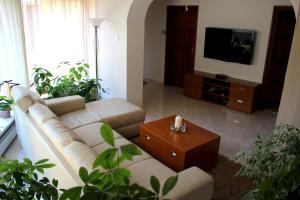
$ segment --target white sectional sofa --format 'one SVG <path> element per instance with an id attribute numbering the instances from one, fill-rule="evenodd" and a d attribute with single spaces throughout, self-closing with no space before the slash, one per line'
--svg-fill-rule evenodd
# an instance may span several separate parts
<path id="1" fill-rule="evenodd" d="M 16 103 L 15 110 L 16 121 L 18 136 L 25 154 L 34 161 L 47 158 L 57 166 L 45 172 L 49 178 L 55 178 L 59 180 L 59 187 L 64 188 L 68 188 L 82 183 L 78 175 L 79 168 L 83 166 L 90 170 L 92 169 L 92 164 L 98 154 L 109 147 L 100 136 L 99 129 L 104 123 L 110 124 L 114 130 L 115 143 L 118 147 L 125 144 L 132 143 L 127 139 L 139 135 L 139 124 L 144 122 L 145 117 L 145 113 L 143 109 L 124 100 L 118 99 L 103 100 L 89 103 L 85 103 L 83 98 L 79 96 L 66 97 L 44 101 L 36 94 L 22 87 L 15 87 L 13 90 L 13 96 Z M 213 180 L 207 173 L 196 167 L 192 167 L 179 173 L 178 183 L 168 196 L 171 199 L 182 199 L 208 200 L 212 198 L 213 190 Z M 131 181 L 150 188 L 150 177 L 153 175 L 157 176 L 162 183 L 169 177 L 176 174 L 173 170 L 164 165 L 143 150 L 143 155 L 136 157 L 132 162 L 126 162 L 121 166 L 129 169 L 133 175 Z"/>

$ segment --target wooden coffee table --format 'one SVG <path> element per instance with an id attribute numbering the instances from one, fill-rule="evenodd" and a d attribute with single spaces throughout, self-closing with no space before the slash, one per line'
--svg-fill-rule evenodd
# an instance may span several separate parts
<path id="1" fill-rule="evenodd" d="M 220 140 L 220 136 L 196 125 L 188 121 L 183 120 L 187 125 L 187 131 L 182 134 L 174 134 L 170 129 L 170 123 L 175 121 L 175 115 L 158 120 L 140 125 L 140 143 L 141 147 L 157 159 L 171 168 L 176 171 L 181 171 L 192 166 L 196 166 L 204 170 L 211 170 L 217 163 Z"/>

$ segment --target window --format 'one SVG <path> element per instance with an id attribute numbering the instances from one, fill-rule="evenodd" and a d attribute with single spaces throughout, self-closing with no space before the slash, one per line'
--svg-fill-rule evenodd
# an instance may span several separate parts
<path id="1" fill-rule="evenodd" d="M 28 68 L 28 74 L 32 75 L 32 68 L 36 65 L 43 67 L 58 75 L 64 74 L 67 71 L 63 69 L 57 69 L 57 65 L 61 62 L 67 61 L 74 62 L 81 60 L 86 60 L 87 62 L 90 49 L 89 44 L 91 44 L 90 39 L 92 39 L 92 31 L 88 22 L 88 18 L 93 17 L 94 0 L 22 0 L 23 17 L 25 33 Z"/>
<path id="2" fill-rule="evenodd" d="M 12 80 L 23 85 L 23 86 L 27 86 L 26 60 L 24 50 L 24 41 L 22 24 L 22 20 L 21 5 L 19 0 L 1 0 L 0 3 L 0 82 L 6 80 Z"/>

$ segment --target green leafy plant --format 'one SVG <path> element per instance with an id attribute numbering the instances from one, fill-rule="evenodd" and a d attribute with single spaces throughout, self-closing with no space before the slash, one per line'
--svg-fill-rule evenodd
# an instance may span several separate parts
<path id="1" fill-rule="evenodd" d="M 34 72 L 33 76 L 33 80 L 35 87 L 36 91 L 41 95 L 43 94 L 47 94 L 51 93 L 51 92 L 53 88 L 52 84 L 51 84 L 53 80 L 53 74 L 48 70 L 41 67 L 36 67 L 32 69 L 34 70 Z"/>
<path id="2" fill-rule="evenodd" d="M 247 177 L 253 180 L 257 188 L 244 197 L 247 199 L 285 199 L 293 194 L 298 193 L 298 198 L 300 198 L 300 185 L 299 168 L 300 146 L 300 130 L 290 125 L 280 125 L 275 128 L 273 135 L 265 137 L 258 137 L 249 151 L 238 154 L 236 162 L 244 161 L 245 165 L 240 170 L 237 175 Z"/>
<path id="3" fill-rule="evenodd" d="M 13 103 L 15 102 L 11 99 L 5 96 L 0 96 L 0 111 L 8 111 L 12 110 L 11 105 L 15 104 Z"/>
<path id="4" fill-rule="evenodd" d="M 90 79 L 88 76 L 88 72 L 89 64 L 82 62 L 78 62 L 73 65 L 68 62 L 63 62 L 59 64 L 58 68 L 68 68 L 68 73 L 64 75 L 53 78 L 53 74 L 49 71 L 43 68 L 39 67 L 34 68 L 33 78 L 35 87 L 37 91 L 40 95 L 47 94 L 49 98 L 55 98 L 75 95 L 79 95 L 85 98 L 86 102 L 94 101 L 97 100 L 98 87 L 99 88 L 101 87 L 96 79 Z"/>
<path id="5" fill-rule="evenodd" d="M 85 168 L 81 167 L 79 171 L 80 178 L 84 182 L 84 186 L 77 186 L 64 191 L 60 199 L 63 200 L 78 200 L 91 199 L 95 200 L 100 199 L 115 199 L 119 200 L 132 199 L 151 199 L 155 200 L 162 199 L 174 188 L 178 180 L 178 176 L 173 176 L 168 178 L 161 189 L 159 181 L 154 175 L 150 179 L 152 190 L 147 189 L 137 184 L 130 184 L 131 172 L 127 169 L 119 166 L 126 160 L 133 160 L 133 157 L 142 154 L 139 148 L 132 144 L 123 145 L 119 148 L 116 147 L 111 127 L 108 125 L 103 125 L 100 132 L 105 142 L 112 147 L 99 154 L 93 164 L 93 171 L 89 173 Z"/>
<path id="6" fill-rule="evenodd" d="M 45 177 L 39 178 L 38 173 L 44 173 L 44 170 L 48 168 L 54 167 L 54 164 L 50 164 L 47 159 L 38 161 L 34 165 L 30 159 L 25 158 L 23 162 L 19 162 L 18 160 L 0 160 L 0 200 L 18 200 L 25 199 L 27 200 L 34 199 L 55 200 L 59 198 L 59 194 L 57 189 L 58 181 L 54 179 L 50 182 L 48 178 Z"/>

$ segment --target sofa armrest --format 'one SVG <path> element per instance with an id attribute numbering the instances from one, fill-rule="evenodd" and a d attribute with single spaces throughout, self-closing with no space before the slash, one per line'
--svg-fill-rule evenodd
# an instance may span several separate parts
<path id="1" fill-rule="evenodd" d="M 76 96 L 70 96 L 52 99 L 46 100 L 45 102 L 48 107 L 58 116 L 64 114 L 78 110 L 83 109 L 85 109 L 85 99 L 82 97 L 78 95 L 74 95 Z"/>
<path id="2" fill-rule="evenodd" d="M 168 194 L 166 198 L 168 199 L 187 200 L 211 200 L 213 196 L 214 184 L 214 182 L 211 176 L 197 167 L 192 167 L 190 168 L 185 170 L 178 173 L 178 180 L 177 184 L 173 190 Z"/>

